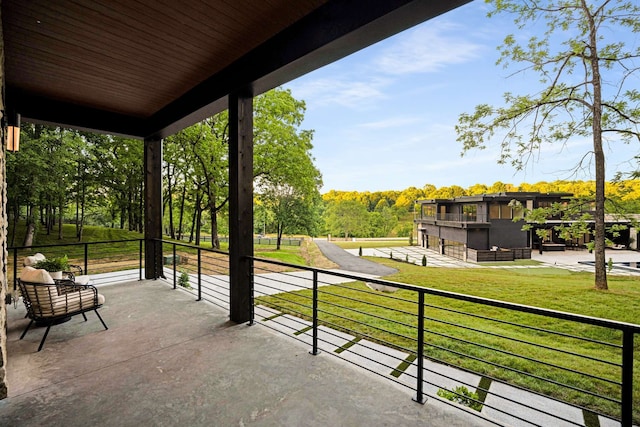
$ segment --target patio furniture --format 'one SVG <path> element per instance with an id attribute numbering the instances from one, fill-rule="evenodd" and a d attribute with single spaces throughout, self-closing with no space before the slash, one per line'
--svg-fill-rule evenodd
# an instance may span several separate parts
<path id="1" fill-rule="evenodd" d="M 23 332 L 20 338 L 22 340 L 34 322 L 47 327 L 38 349 L 39 352 L 42 348 L 52 325 L 60 323 L 80 313 L 87 322 L 86 311 L 94 311 L 106 331 L 108 328 L 97 310 L 104 304 L 105 300 L 104 296 L 98 293 L 94 286 L 86 284 L 79 284 L 70 279 L 54 280 L 47 271 L 30 267 L 25 267 L 18 282 L 30 322 Z"/>
<path id="2" fill-rule="evenodd" d="M 90 281 L 90 276 L 83 274 L 83 269 L 79 265 L 75 265 L 69 264 L 69 271 L 62 271 L 62 276 L 66 278 L 71 280 L 77 284 L 87 285 Z M 33 255 L 25 257 L 23 261 L 24 267 L 32 267 L 40 261 L 46 260 L 46 256 L 41 253 L 37 253 Z"/>

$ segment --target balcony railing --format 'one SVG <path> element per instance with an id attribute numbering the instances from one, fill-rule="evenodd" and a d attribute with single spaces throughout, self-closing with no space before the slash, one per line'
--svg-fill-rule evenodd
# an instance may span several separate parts
<path id="1" fill-rule="evenodd" d="M 125 240 L 43 245 L 34 245 L 30 247 L 8 247 L 9 258 L 7 263 L 8 271 L 7 277 L 15 292 L 17 292 L 17 279 L 23 267 L 23 261 L 25 257 L 40 252 L 48 258 L 67 256 L 71 265 L 76 265 L 82 268 L 82 274 L 91 274 L 94 284 L 104 284 L 135 280 L 141 280 L 144 266 L 144 241 L 140 239 Z"/>
<path id="2" fill-rule="evenodd" d="M 489 223 L 488 218 L 486 214 L 480 214 L 458 213 L 439 213 L 434 216 L 423 216 L 422 219 L 424 220 L 443 221 L 461 223 Z"/>
<path id="3" fill-rule="evenodd" d="M 477 410 L 476 414 L 500 426 L 524 422 L 533 425 L 601 425 L 618 422 L 625 427 L 640 422 L 640 362 L 634 344 L 640 325 L 612 321 L 477 297 L 253 257 L 253 314 L 256 323 L 272 328 L 308 344 L 312 354 L 330 354 L 357 365 L 410 390 L 417 402 L 442 395 Z M 162 274 L 173 286 L 192 293 L 197 300 L 206 300 L 226 310 L 229 306 L 229 259 L 227 253 L 186 244 L 164 241 Z M 84 270 L 93 276 L 108 271 L 118 279 L 126 271 L 142 279 L 142 240 L 34 247 L 29 252 L 24 248 L 10 248 L 14 273 L 20 257 L 40 251 L 49 257 L 67 254 L 72 261 L 84 265 Z M 383 287 L 395 293 L 375 291 L 369 288 Z"/>
<path id="4" fill-rule="evenodd" d="M 498 425 L 526 422 L 535 425 L 587 425 L 586 418 L 619 419 L 624 427 L 640 419 L 638 376 L 634 369 L 634 336 L 640 332 L 640 325 L 611 321 L 381 280 L 254 258 L 256 313 L 263 324 L 284 332 L 310 345 L 312 355 L 323 351 L 347 360 L 412 390 L 416 401 L 442 394 L 475 408 Z M 399 290 L 395 294 L 373 291 L 359 282 Z M 283 284 L 295 283 L 301 291 L 281 293 Z M 296 270 L 276 274 L 272 266 Z"/>

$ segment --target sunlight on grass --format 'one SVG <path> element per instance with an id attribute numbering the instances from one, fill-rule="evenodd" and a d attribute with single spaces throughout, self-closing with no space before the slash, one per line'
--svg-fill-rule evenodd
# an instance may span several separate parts
<path id="1" fill-rule="evenodd" d="M 619 418 L 619 406 L 600 395 L 616 400 L 620 399 L 620 368 L 616 365 L 621 363 L 621 333 L 614 330 L 427 294 L 425 301 L 425 356 L 441 363 L 458 366 Z M 374 260 L 398 268 L 398 273 L 385 278 L 393 281 L 516 303 L 632 323 L 637 323 L 640 310 L 640 277 L 609 277 L 610 291 L 593 290 L 593 275 L 586 273 L 578 273 L 552 268 L 512 269 L 453 269 L 424 267 L 392 262 L 385 259 Z M 372 291 L 362 283 L 321 287 L 319 293 L 319 323 L 361 338 L 377 342 L 415 355 L 417 343 L 417 294 L 413 291 L 402 290 L 390 295 Z M 310 319 L 311 291 L 301 291 L 272 297 L 261 297 L 257 303 L 269 305 L 281 311 Z M 640 419 L 640 345 L 636 337 L 634 419 Z M 580 391 L 590 390 L 597 396 Z M 552 383 L 568 384 L 569 388 Z"/>

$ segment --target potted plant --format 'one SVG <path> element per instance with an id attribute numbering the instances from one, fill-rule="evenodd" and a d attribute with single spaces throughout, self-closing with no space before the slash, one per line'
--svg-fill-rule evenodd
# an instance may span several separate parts
<path id="1" fill-rule="evenodd" d="M 37 262 L 34 266 L 34 268 L 39 269 L 43 269 L 49 272 L 53 279 L 62 279 L 62 271 L 69 271 L 69 264 L 67 255 L 63 255 L 65 256 L 60 257 L 42 260 Z"/>

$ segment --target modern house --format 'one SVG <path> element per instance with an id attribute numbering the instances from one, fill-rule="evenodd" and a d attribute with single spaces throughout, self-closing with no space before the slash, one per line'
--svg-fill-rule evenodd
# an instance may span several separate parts
<path id="1" fill-rule="evenodd" d="M 419 217 L 415 220 L 418 230 L 418 243 L 422 246 L 455 258 L 475 261 L 510 260 L 521 258 L 530 258 L 531 249 L 539 247 L 540 243 L 535 232 L 521 230 L 524 224 L 524 211 L 549 206 L 554 203 L 563 202 L 573 194 L 567 193 L 506 192 L 502 193 L 458 197 L 451 199 L 434 199 L 417 201 L 420 205 Z M 555 231 L 550 227 L 549 238 L 544 241 L 544 249 L 564 249 L 565 241 L 559 241 Z M 559 218 L 549 218 L 549 221 L 560 220 Z"/>

